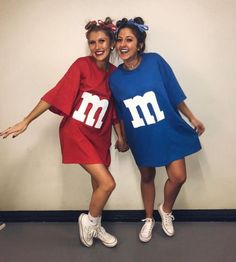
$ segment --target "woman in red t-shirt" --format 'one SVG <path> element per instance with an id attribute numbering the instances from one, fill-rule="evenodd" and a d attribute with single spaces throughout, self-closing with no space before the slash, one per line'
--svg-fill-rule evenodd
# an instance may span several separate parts
<path id="1" fill-rule="evenodd" d="M 120 128 L 115 112 L 110 90 L 108 87 L 108 78 L 115 67 L 109 63 L 110 54 L 114 44 L 114 35 L 115 27 L 112 22 L 108 17 L 105 21 L 90 21 L 86 26 L 86 36 L 91 54 L 90 56 L 80 58 L 75 61 L 64 76 L 53 89 L 47 92 L 29 115 L 20 122 L 0 133 L 0 136 L 7 137 L 11 135 L 15 137 L 24 132 L 30 123 L 36 118 L 48 109 L 55 113 L 62 115 L 63 119 L 60 125 L 60 138 L 63 163 L 76 163 L 81 165 L 91 176 L 93 191 L 89 207 L 89 214 L 80 214 L 78 221 L 80 234 L 80 238 L 83 244 L 88 247 L 92 246 L 94 237 L 100 239 L 105 246 L 112 247 L 117 244 L 117 238 L 106 232 L 101 225 L 101 213 L 110 195 L 115 187 L 115 182 L 108 168 L 110 161 L 111 130 L 113 125 L 117 135 L 116 147 L 119 151 L 123 151 L 127 150 L 127 146 L 122 137 Z"/>

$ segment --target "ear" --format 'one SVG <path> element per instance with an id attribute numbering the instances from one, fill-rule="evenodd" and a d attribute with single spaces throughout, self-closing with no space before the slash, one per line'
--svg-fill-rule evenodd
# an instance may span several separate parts
<path id="1" fill-rule="evenodd" d="M 115 46 L 115 42 L 111 43 L 111 45 L 110 49 L 113 50 L 114 50 Z"/>
<path id="2" fill-rule="evenodd" d="M 143 43 L 140 43 L 138 46 L 137 50 L 140 51 L 143 47 Z"/>

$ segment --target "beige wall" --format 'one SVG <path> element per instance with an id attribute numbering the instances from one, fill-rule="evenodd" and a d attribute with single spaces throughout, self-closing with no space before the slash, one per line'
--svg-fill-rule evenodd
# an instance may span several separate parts
<path id="1" fill-rule="evenodd" d="M 232 0 L 175 0 L 121 1 L 43 0 L 0 0 L 0 130 L 22 119 L 33 107 L 38 102 L 39 98 L 59 80 L 73 61 L 78 57 L 88 54 L 83 26 L 90 19 L 99 19 L 109 15 L 115 19 L 125 16 L 132 17 L 138 15 L 143 16 L 150 28 L 147 41 L 147 51 L 155 51 L 163 55 L 172 66 L 188 97 L 187 102 L 197 116 L 205 123 L 207 130 L 201 139 L 203 149 L 200 153 L 187 158 L 188 180 L 181 192 L 175 206 L 178 209 L 215 209 L 236 208 L 235 187 L 236 137 L 235 133 L 236 127 L 234 113 L 236 109 L 235 97 L 236 39 L 236 2 Z M 58 140 L 58 125 L 61 118 L 48 112 L 31 124 L 26 133 L 15 139 L 0 140 L 0 210 L 60 210 L 87 209 L 91 192 L 89 176 L 77 165 L 62 165 Z M 113 138 L 111 170 L 117 182 L 117 187 L 105 209 L 142 209 L 142 203 L 139 191 L 139 175 L 130 153 L 120 154 L 114 151 L 114 136 Z M 163 199 L 163 184 L 166 178 L 164 169 L 159 169 L 157 179 L 157 203 Z"/>

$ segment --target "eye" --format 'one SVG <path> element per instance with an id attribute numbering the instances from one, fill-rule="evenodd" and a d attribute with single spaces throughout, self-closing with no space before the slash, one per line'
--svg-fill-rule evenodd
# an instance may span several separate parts
<path id="1" fill-rule="evenodd" d="M 102 44 L 105 42 L 105 39 L 99 39 L 99 43 Z"/>
<path id="2" fill-rule="evenodd" d="M 131 38 L 127 38 L 126 41 L 129 42 L 133 42 L 133 39 Z"/>
<path id="3" fill-rule="evenodd" d="M 96 41 L 92 40 L 87 43 L 90 45 L 94 45 L 96 43 L 94 42 Z"/>

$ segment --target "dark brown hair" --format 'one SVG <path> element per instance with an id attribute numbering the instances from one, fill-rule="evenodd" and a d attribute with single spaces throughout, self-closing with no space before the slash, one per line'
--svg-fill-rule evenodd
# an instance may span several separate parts
<path id="1" fill-rule="evenodd" d="M 145 48 L 145 44 L 146 36 L 147 35 L 145 31 L 141 31 L 135 24 L 135 23 L 139 25 L 144 25 L 144 20 L 140 17 L 135 17 L 133 20 L 134 23 L 130 23 L 130 22 L 131 21 L 126 18 L 120 19 L 122 20 L 117 21 L 116 25 L 117 27 L 116 38 L 117 38 L 120 31 L 120 30 L 124 28 L 128 28 L 132 30 L 132 31 L 136 37 L 137 38 L 138 46 L 137 46 L 140 50 L 137 51 L 140 53 L 144 52 Z"/>

